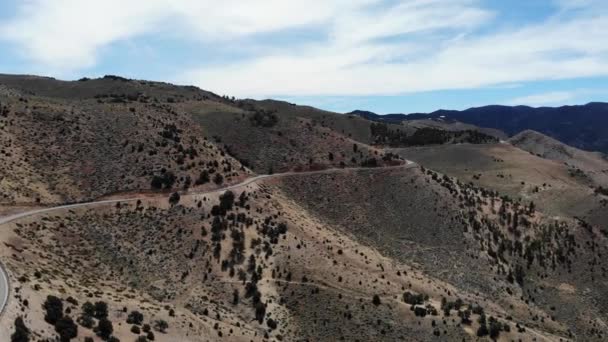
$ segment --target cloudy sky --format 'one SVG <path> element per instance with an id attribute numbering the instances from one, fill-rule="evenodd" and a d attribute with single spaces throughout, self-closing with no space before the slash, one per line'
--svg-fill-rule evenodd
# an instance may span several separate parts
<path id="1" fill-rule="evenodd" d="M 220 94 L 257 98 L 277 98 L 343 112 L 355 109 L 366 109 L 382 113 L 430 111 L 441 108 L 459 109 L 493 103 L 550 106 L 608 100 L 608 0 L 229 0 L 0 0 L 0 72 L 38 74 L 67 79 L 115 74 L 133 78 L 167 81 L 182 84 L 193 84 Z"/>

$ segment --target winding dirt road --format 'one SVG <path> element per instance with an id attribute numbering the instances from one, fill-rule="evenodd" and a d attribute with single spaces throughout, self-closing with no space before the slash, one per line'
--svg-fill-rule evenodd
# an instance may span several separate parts
<path id="1" fill-rule="evenodd" d="M 350 168 L 334 168 L 315 171 L 289 172 L 255 176 L 247 179 L 242 182 L 221 188 L 197 192 L 185 192 L 184 195 L 202 195 L 225 191 L 245 186 L 264 179 L 286 177 L 300 175 L 323 174 L 336 173 L 350 171 L 380 169 L 412 168 L 417 165 L 413 162 L 406 159 L 406 163 L 402 165 L 373 168 L 364 167 Z M 89 206 L 118 203 L 119 202 L 131 202 L 144 199 L 149 199 L 149 196 L 142 196 L 138 197 L 132 197 L 88 202 L 31 210 L 3 217 L 0 217 L 0 226 L 26 217 L 62 210 Z M 7 274 L 0 261 L 0 318 L 9 299 L 10 287 Z M 161 195 L 166 197 L 166 194 Z"/>

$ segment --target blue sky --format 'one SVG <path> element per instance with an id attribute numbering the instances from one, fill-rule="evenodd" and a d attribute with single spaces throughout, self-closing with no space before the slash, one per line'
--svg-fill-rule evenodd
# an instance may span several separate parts
<path id="1" fill-rule="evenodd" d="M 195 85 L 214 92 L 244 98 L 276 98 L 341 112 L 362 109 L 383 113 L 432 111 L 440 108 L 459 109 L 489 104 L 551 106 L 608 100 L 608 0 L 225 0 L 221 2 L 201 0 L 4 0 L 0 4 L 0 72 L 50 75 L 64 80 L 115 74 L 128 77 Z"/>

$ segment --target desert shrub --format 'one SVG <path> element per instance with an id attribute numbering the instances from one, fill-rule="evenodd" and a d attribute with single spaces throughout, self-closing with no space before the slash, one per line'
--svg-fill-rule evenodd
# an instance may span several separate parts
<path id="1" fill-rule="evenodd" d="M 218 185 L 221 185 L 223 183 L 224 179 L 222 175 L 218 173 L 216 173 L 213 179 L 214 183 Z"/>
<path id="2" fill-rule="evenodd" d="M 168 328 L 169 327 L 167 322 L 161 319 L 162 320 L 156 320 L 154 323 L 154 329 L 162 333 L 165 333 Z"/>
<path id="3" fill-rule="evenodd" d="M 608 188 L 604 188 L 601 186 L 597 188 L 596 187 L 595 193 L 600 194 L 606 196 L 608 196 Z"/>
<path id="4" fill-rule="evenodd" d="M 239 301 L 239 292 L 236 288 L 233 292 L 233 302 L 232 300 L 233 305 L 238 305 Z"/>
<path id="5" fill-rule="evenodd" d="M 377 159 L 372 157 L 373 158 L 369 158 L 361 162 L 361 166 L 364 167 L 379 167 Z"/>
<path id="6" fill-rule="evenodd" d="M 136 310 L 134 311 L 132 311 L 128 316 L 126 322 L 129 324 L 141 325 L 143 323 L 144 317 L 142 313 Z"/>
<path id="7" fill-rule="evenodd" d="M 110 321 L 106 318 L 101 318 L 98 323 L 98 325 L 95 330 L 98 336 L 105 340 L 109 339 L 113 332 L 113 325 L 111 321 Z"/>
<path id="8" fill-rule="evenodd" d="M 14 323 L 15 327 L 15 331 L 11 336 L 11 342 L 29 342 L 30 340 L 30 335 L 31 333 L 29 329 L 25 324 L 22 318 L 23 317 L 17 317 Z"/>
<path id="9" fill-rule="evenodd" d="M 427 309 L 423 307 L 419 306 L 415 306 L 413 312 L 414 310 L 414 314 L 419 317 L 425 317 L 427 314 Z"/>
<path id="10" fill-rule="evenodd" d="M 485 323 L 484 323 L 480 325 L 477 331 L 477 335 L 478 337 L 482 337 L 488 335 L 489 333 L 489 332 Z"/>
<path id="11" fill-rule="evenodd" d="M 376 306 L 380 305 L 381 303 L 380 297 L 378 295 L 374 295 L 373 298 L 372 303 Z"/>
<path id="12" fill-rule="evenodd" d="M 484 315 L 484 308 L 479 305 L 474 305 L 472 308 L 472 312 L 477 315 Z"/>
<path id="13" fill-rule="evenodd" d="M 270 329 L 273 330 L 277 328 L 277 324 L 276 321 L 271 318 L 270 317 L 267 321 L 267 324 Z"/>
<path id="14" fill-rule="evenodd" d="M 522 266 L 521 265 L 517 265 L 515 269 L 515 279 L 518 284 L 523 287 L 524 283 L 525 272 L 524 271 Z"/>
<path id="15" fill-rule="evenodd" d="M 485 314 L 481 314 L 478 320 L 478 321 L 480 325 L 477 331 L 477 336 L 482 337 L 488 335 L 489 333 L 486 322 L 486 318 Z"/>
<path id="16" fill-rule="evenodd" d="M 424 300 L 424 295 L 420 294 L 413 294 L 408 291 L 404 293 L 403 297 L 403 301 L 408 304 L 413 305 L 419 305 L 423 304 Z"/>
<path id="17" fill-rule="evenodd" d="M 69 303 L 75 306 L 78 306 L 78 301 L 72 297 L 70 296 L 65 300 Z"/>
<path id="18" fill-rule="evenodd" d="M 172 172 L 163 170 L 160 175 L 154 175 L 151 182 L 151 187 L 154 189 L 161 189 L 163 188 L 168 189 L 172 188 L 175 183 L 176 179 L 176 177 Z"/>
<path id="19" fill-rule="evenodd" d="M 93 317 L 84 313 L 76 320 L 82 326 L 89 329 L 93 328 L 95 324 Z"/>
<path id="20" fill-rule="evenodd" d="M 55 330 L 59 335 L 61 342 L 68 342 L 72 339 L 77 337 L 78 333 L 78 328 L 70 316 L 64 316 L 58 320 L 55 324 Z"/>
<path id="21" fill-rule="evenodd" d="M 139 335 L 141 332 L 141 330 L 139 326 L 135 325 L 133 325 L 130 330 L 133 333 Z"/>
<path id="22" fill-rule="evenodd" d="M 108 316 L 108 308 L 107 303 L 103 302 L 104 301 L 99 301 L 94 304 L 94 312 L 93 316 L 98 319 L 107 318 Z"/>
<path id="23" fill-rule="evenodd" d="M 473 322 L 470 319 L 471 314 L 471 310 L 467 309 L 468 310 L 460 311 L 459 310 L 458 314 L 461 319 L 461 323 L 464 324 L 469 325 Z"/>
<path id="24" fill-rule="evenodd" d="M 278 117 L 274 112 L 262 110 L 256 110 L 251 117 L 251 121 L 254 126 L 271 127 L 275 126 L 278 122 Z"/>
<path id="25" fill-rule="evenodd" d="M 171 205 L 175 205 L 179 203 L 181 197 L 178 192 L 175 192 L 171 194 L 169 198 L 169 202 Z"/>
<path id="26" fill-rule="evenodd" d="M 220 207 L 223 211 L 227 211 L 232 209 L 233 207 L 235 196 L 233 192 L 229 190 L 225 192 L 219 197 L 220 201 Z"/>
<path id="27" fill-rule="evenodd" d="M 221 207 L 218 205 L 214 205 L 211 210 L 211 215 L 214 216 L 218 216 L 222 215 L 222 216 L 226 215 L 226 212 L 224 211 L 222 211 Z"/>
<path id="28" fill-rule="evenodd" d="M 265 316 L 266 310 L 266 306 L 265 304 L 261 302 L 257 302 L 257 303 L 255 306 L 255 314 L 257 321 L 261 324 L 263 321 Z"/>
<path id="29" fill-rule="evenodd" d="M 43 308 L 46 310 L 44 319 L 48 323 L 54 325 L 57 321 L 63 317 L 63 303 L 61 299 L 55 296 L 49 295 L 43 305 Z"/>
<path id="30" fill-rule="evenodd" d="M 502 324 L 492 317 L 490 317 L 489 322 L 489 334 L 490 338 L 496 340 L 500 334 L 500 333 L 502 329 Z"/>
<path id="31" fill-rule="evenodd" d="M 86 302 L 82 305 L 81 309 L 84 315 L 93 316 L 95 315 L 95 307 L 92 303 L 88 302 Z"/>
<path id="32" fill-rule="evenodd" d="M 206 170 L 202 170 L 204 171 L 201 171 L 196 181 L 195 180 L 195 185 L 199 185 L 207 183 L 210 181 L 209 172 Z"/>

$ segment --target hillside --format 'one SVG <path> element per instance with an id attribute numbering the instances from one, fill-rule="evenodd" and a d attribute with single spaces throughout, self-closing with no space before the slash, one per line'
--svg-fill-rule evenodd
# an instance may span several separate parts
<path id="1" fill-rule="evenodd" d="M 376 165 L 390 165 L 401 162 L 383 154 L 381 149 L 368 145 L 371 140 L 370 126 L 372 122 L 354 117 L 348 117 L 338 114 L 276 101 L 265 101 L 259 102 L 246 100 L 236 102 L 230 107 L 226 106 L 209 110 L 197 102 L 184 103 L 179 105 L 181 109 L 192 114 L 193 119 L 201 125 L 204 132 L 243 163 L 259 173 L 283 172 L 289 170 L 307 170 L 331 167 L 355 167 L 372 163 Z"/>
<path id="2" fill-rule="evenodd" d="M 560 321 L 571 328 L 586 325 L 585 321 L 602 317 L 607 304 L 602 297 L 606 282 L 591 280 L 606 277 L 604 265 L 596 269 L 600 250 L 606 250 L 606 232 L 583 225 L 573 220 L 555 220 L 545 216 L 531 207 L 528 202 L 498 196 L 493 193 L 423 169 L 404 172 L 397 170 L 360 173 L 354 177 L 319 175 L 309 181 L 291 178 L 285 184 L 288 194 L 306 204 L 307 209 L 378 249 L 395 260 L 412 262 L 425 272 L 449 283 L 456 288 L 468 290 L 485 298 L 483 306 L 492 305 L 509 309 L 507 315 L 518 321 L 545 331 L 567 336 Z M 592 284 L 587 298 L 575 300 L 569 289 Z M 598 338 L 584 328 L 575 334 L 579 340 Z M 576 304 L 578 300 L 588 303 L 596 303 L 597 307 Z"/>
<path id="3" fill-rule="evenodd" d="M 554 160 L 563 163 L 571 168 L 573 173 L 581 174 L 590 179 L 595 187 L 599 186 L 608 187 L 608 159 L 600 153 L 588 152 L 567 145 L 540 133 L 530 130 L 526 130 L 512 137 L 509 142 L 521 149 L 546 159 Z"/>
<path id="4" fill-rule="evenodd" d="M 0 120 L 2 165 L 0 165 L 0 203 L 9 204 L 61 203 L 88 200 L 118 192 L 159 190 L 195 186 L 202 173 L 208 174 L 207 184 L 216 179 L 220 183 L 231 181 L 249 173 L 246 169 L 205 137 L 198 125 L 194 124 L 189 116 L 174 110 L 167 98 L 151 97 L 158 90 L 153 86 L 150 95 L 138 91 L 140 83 L 126 91 L 125 80 L 103 79 L 95 81 L 65 83 L 41 78 L 27 78 L 19 82 L 20 88 L 3 88 L 0 92 L 0 105 L 2 109 Z M 76 98 L 58 95 L 65 91 L 67 95 L 75 87 L 83 92 Z M 91 88 L 89 82 L 102 84 L 98 88 Z"/>
<path id="5" fill-rule="evenodd" d="M 564 163 L 542 158 L 508 144 L 474 145 L 468 144 L 391 149 L 392 152 L 432 169 L 459 179 L 510 197 L 534 202 L 541 211 L 556 217 L 579 217 L 608 230 L 608 217 L 605 209 L 608 204 L 606 197 L 595 192 L 596 188 L 585 172 L 579 172 Z"/>
<path id="6" fill-rule="evenodd" d="M 303 338 L 315 340 L 370 340 L 432 340 L 438 337 L 449 340 L 474 339 L 482 316 L 501 338 L 553 340 L 568 335 L 567 326 L 586 327 L 586 317 L 596 314 L 597 307 L 585 307 L 585 314 L 571 323 L 568 313 L 549 309 L 568 297 L 547 299 L 533 290 L 539 280 L 531 273 L 525 276 L 525 285 L 511 284 L 501 269 L 519 259 L 498 261 L 484 253 L 471 253 L 475 245 L 499 246 L 487 238 L 489 226 L 474 227 L 461 221 L 468 209 L 461 210 L 443 181 L 417 168 L 397 168 L 389 170 L 375 169 L 357 171 L 341 170 L 304 176 L 288 176 L 234 189 L 234 201 L 226 199 L 226 192 L 182 196 L 180 203 L 171 207 L 165 198 L 60 211 L 11 224 L 1 237 L 10 246 L 1 253 L 20 292 L 11 303 L 6 317 L 15 317 L 22 309 L 28 312 L 26 323 L 41 337 L 52 335 L 52 326 L 44 322 L 42 304 L 51 296 L 61 297 L 71 316 L 80 321 L 79 336 L 94 336 L 86 320 L 98 325 L 101 320 L 86 313 L 82 303 L 105 302 L 109 308 L 107 317 L 114 325 L 113 335 L 124 341 L 134 337 L 132 326 L 150 325 L 157 341 L 248 340 L 293 340 Z M 599 337 L 577 327 L 574 333 L 591 339 Z M 127 324 L 135 311 L 142 314 L 141 323 Z M 529 306 L 520 296 L 534 298 L 541 306 Z M 583 244 L 587 236 L 582 231 L 576 234 L 576 242 Z M 578 262 L 583 263 L 587 256 L 577 248 Z M 396 215 L 385 215 L 397 208 L 407 209 Z M 602 297 L 594 292 L 587 295 L 595 301 Z M 500 287 L 505 287 L 513 294 L 505 297 Z M 391 176 L 389 183 L 373 181 Z M 470 196 L 484 196 L 463 188 Z M 556 236 L 556 246 L 567 242 Z M 519 309 L 504 311 L 508 304 Z M 359 186 L 369 188 L 370 192 L 357 190 Z M 487 268 L 491 273 L 479 280 Z M 447 263 L 455 267 L 446 272 Z M 558 289 L 546 288 L 547 294 Z M 508 234 L 500 239 L 514 239 Z"/>
<path id="7" fill-rule="evenodd" d="M 34 76 L 0 75 L 0 246 L 0 266 L 8 273 L 9 301 L 0 316 L 0 341 L 9 341 L 13 332 L 29 335 L 31 341 L 201 341 L 604 341 L 608 335 L 608 260 L 608 196 L 601 187 L 604 167 L 600 155 L 576 149 L 534 132 L 525 132 L 505 142 L 502 132 L 452 120 L 436 119 L 383 122 L 272 100 L 237 100 L 196 88 L 110 76 L 70 82 Z"/>

